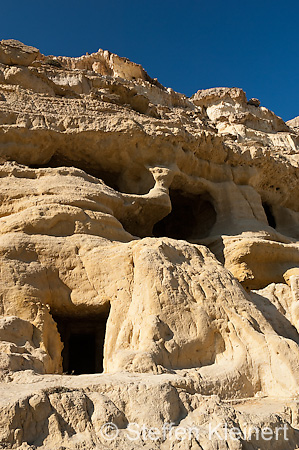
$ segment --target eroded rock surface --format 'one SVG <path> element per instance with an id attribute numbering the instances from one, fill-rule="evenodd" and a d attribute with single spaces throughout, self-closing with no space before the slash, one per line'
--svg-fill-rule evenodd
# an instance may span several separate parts
<path id="1" fill-rule="evenodd" d="M 77 58 L 46 56 L 34 48 L 11 40 L 0 42 L 0 297 L 1 440 L 3 448 L 73 449 L 77 448 L 216 449 L 295 449 L 299 444 L 298 432 L 299 356 L 299 137 L 296 119 L 287 123 L 238 88 L 217 88 L 197 91 L 191 99 L 162 86 L 139 65 L 104 50 Z M 288 442 L 280 431 L 273 441 L 247 438 L 221 440 L 217 434 L 209 437 L 209 426 L 221 423 L 244 431 L 247 425 L 274 430 L 285 424 L 288 428 Z M 200 434 L 181 441 L 169 433 L 154 440 L 142 436 L 132 444 L 127 435 L 130 423 L 163 429 L 164 423 L 173 423 L 174 429 L 196 426 Z M 112 421 L 120 430 L 117 440 L 104 439 L 101 426 Z"/>

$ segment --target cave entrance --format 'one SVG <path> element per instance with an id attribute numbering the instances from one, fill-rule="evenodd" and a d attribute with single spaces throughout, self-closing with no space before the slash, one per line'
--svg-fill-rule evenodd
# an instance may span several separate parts
<path id="1" fill-rule="evenodd" d="M 153 234 L 156 237 L 168 237 L 176 239 L 182 239 L 186 240 L 203 238 L 208 236 L 217 219 L 216 211 L 208 194 L 196 195 L 184 192 L 180 190 L 170 190 L 170 198 L 172 206 L 172 211 L 167 216 L 154 225 Z"/>
<path id="2" fill-rule="evenodd" d="M 85 316 L 78 317 L 53 315 L 64 346 L 62 353 L 63 365 L 63 372 L 72 375 L 99 373 L 103 372 L 103 352 L 107 319 L 109 314 L 96 314 L 92 316 Z"/>

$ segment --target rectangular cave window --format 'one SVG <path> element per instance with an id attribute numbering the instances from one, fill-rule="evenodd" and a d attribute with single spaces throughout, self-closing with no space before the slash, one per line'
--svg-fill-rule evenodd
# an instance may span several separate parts
<path id="1" fill-rule="evenodd" d="M 212 199 L 208 192 L 200 194 L 194 194 L 178 190 L 170 189 L 169 193 L 172 207 L 172 211 L 161 220 L 154 225 L 153 230 L 153 236 L 158 237 L 169 237 L 175 239 L 183 239 L 185 240 L 200 239 L 208 237 L 217 220 L 217 216 L 216 211 L 213 205 Z"/>
<path id="2" fill-rule="evenodd" d="M 58 331 L 64 346 L 62 353 L 63 365 L 63 372 L 70 375 L 99 373 L 103 372 L 103 352 L 107 319 L 109 314 L 95 314 L 92 316 L 84 316 L 78 317 L 53 315 L 53 318 L 57 324 Z"/>

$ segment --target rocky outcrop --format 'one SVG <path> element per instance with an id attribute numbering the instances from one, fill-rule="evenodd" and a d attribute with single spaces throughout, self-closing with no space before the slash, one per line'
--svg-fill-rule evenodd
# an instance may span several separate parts
<path id="1" fill-rule="evenodd" d="M 291 127 L 298 131 L 299 125 L 299 116 L 297 117 L 296 117 L 293 119 L 288 121 L 287 124 Z"/>
<path id="2" fill-rule="evenodd" d="M 39 50 L 34 47 L 25 45 L 19 41 L 11 39 L 5 40 L 0 41 L 0 63 L 7 65 L 16 65 L 27 66 L 31 65 L 36 58 L 40 55 Z"/>
<path id="3" fill-rule="evenodd" d="M 298 181 L 299 137 L 294 120 L 287 123 L 238 88 L 201 89 L 190 98 L 163 87 L 140 66 L 103 50 L 77 58 L 46 56 L 16 41 L 0 41 L 0 199 L 0 277 L 1 281 L 0 362 L 3 396 L 0 416 L 4 448 L 124 448 L 231 448 L 268 449 L 269 441 L 247 438 L 221 440 L 218 435 L 209 436 L 209 424 L 227 423 L 244 431 L 245 423 L 258 428 L 288 426 L 288 444 L 280 430 L 274 449 L 295 449 L 298 443 L 297 398 L 299 390 L 299 330 L 298 325 L 299 277 L 299 185 Z M 127 434 L 132 422 L 158 428 L 173 421 L 173 428 L 197 426 L 201 434 L 181 442 L 173 435 L 165 434 L 155 441 L 144 437 L 133 445 Z M 116 441 L 104 437 L 101 426 L 112 421 L 120 430 Z"/>

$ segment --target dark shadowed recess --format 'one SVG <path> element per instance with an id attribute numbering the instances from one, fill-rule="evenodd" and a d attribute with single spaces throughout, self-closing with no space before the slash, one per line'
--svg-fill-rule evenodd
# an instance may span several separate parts
<path id="1" fill-rule="evenodd" d="M 186 240 L 203 238 L 208 236 L 215 223 L 217 218 L 215 209 L 208 194 L 198 195 L 187 193 L 180 190 L 170 190 L 170 198 L 172 206 L 172 211 L 167 216 L 154 225 L 153 234 L 156 237 L 168 237 L 176 239 L 182 239 Z"/>
<path id="2" fill-rule="evenodd" d="M 262 204 L 266 215 L 269 226 L 275 229 L 276 227 L 276 221 L 272 211 L 272 207 L 267 202 L 263 202 Z"/>
<path id="3" fill-rule="evenodd" d="M 85 173 L 103 181 L 108 186 L 119 192 L 142 195 L 147 193 L 155 184 L 154 180 L 150 172 L 145 168 L 140 166 L 140 174 L 136 175 L 137 171 L 131 173 L 128 171 L 125 178 L 123 170 L 116 171 L 104 169 L 98 161 L 92 164 L 82 160 L 73 160 L 68 158 L 61 154 L 55 153 L 47 163 L 40 165 L 32 165 L 29 167 L 34 169 L 45 168 L 72 167 L 83 170 Z"/>
<path id="4" fill-rule="evenodd" d="M 72 375 L 99 373 L 103 372 L 103 362 L 104 346 L 106 327 L 109 312 L 105 311 L 106 312 L 89 315 L 76 316 L 70 315 L 53 315 L 53 318 L 57 325 L 57 328 L 64 346 L 62 353 L 63 363 L 63 372 Z"/>

